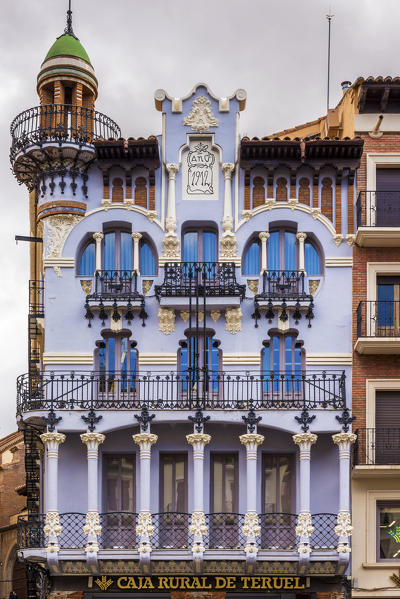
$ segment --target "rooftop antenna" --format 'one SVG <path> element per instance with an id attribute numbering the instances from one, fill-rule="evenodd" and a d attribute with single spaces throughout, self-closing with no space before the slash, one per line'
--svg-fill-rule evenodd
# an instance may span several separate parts
<path id="1" fill-rule="evenodd" d="M 73 0 L 69 0 L 69 7 L 67 11 L 67 25 L 64 32 L 66 34 L 68 34 L 76 38 L 77 39 L 73 31 L 72 24 L 72 16 L 71 1 Z"/>
<path id="2" fill-rule="evenodd" d="M 327 85 L 327 115 L 329 110 L 330 88 L 330 57 L 331 35 L 331 22 L 334 16 L 331 12 L 331 7 L 329 7 L 329 14 L 325 15 L 328 21 L 328 54 Z"/>

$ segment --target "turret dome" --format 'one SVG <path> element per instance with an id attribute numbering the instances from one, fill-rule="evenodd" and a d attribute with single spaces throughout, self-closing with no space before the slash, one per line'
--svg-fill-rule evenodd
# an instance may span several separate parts
<path id="1" fill-rule="evenodd" d="M 79 58 L 91 64 L 90 59 L 86 51 L 80 42 L 78 38 L 68 33 L 65 33 L 58 38 L 51 47 L 48 52 L 44 60 L 45 61 L 51 58 L 63 56 L 67 56 Z"/>

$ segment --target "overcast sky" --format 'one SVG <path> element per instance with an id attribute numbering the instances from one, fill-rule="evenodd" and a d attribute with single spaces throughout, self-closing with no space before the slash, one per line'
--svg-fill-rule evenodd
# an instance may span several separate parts
<path id="1" fill-rule="evenodd" d="M 330 0 L 154 0 L 73 0 L 73 23 L 75 32 L 89 54 L 99 82 L 99 95 L 96 108 L 118 122 L 125 137 L 160 133 L 161 117 L 154 107 L 153 95 L 156 88 L 164 88 L 173 96 L 184 96 L 199 81 L 207 82 L 216 95 L 227 96 L 240 87 L 248 91 L 247 109 L 241 114 L 241 133 L 260 136 L 317 118 L 326 111 L 327 15 Z M 2 217 L 0 221 L 1 275 L 0 284 L 0 316 L 2 320 L 1 367 L 0 387 L 1 399 L 0 437 L 15 430 L 15 378 L 27 370 L 28 243 L 14 244 L 14 234 L 28 234 L 28 199 L 26 189 L 18 186 L 9 169 L 9 126 L 13 117 L 25 109 L 37 105 L 36 76 L 48 49 L 64 29 L 67 0 L 1 0 L 0 39 L 0 155 Z M 331 11 L 334 15 L 332 26 L 331 106 L 335 106 L 341 95 L 340 83 L 344 80 L 354 81 L 357 76 L 400 75 L 400 0 L 336 0 L 331 2 Z"/>

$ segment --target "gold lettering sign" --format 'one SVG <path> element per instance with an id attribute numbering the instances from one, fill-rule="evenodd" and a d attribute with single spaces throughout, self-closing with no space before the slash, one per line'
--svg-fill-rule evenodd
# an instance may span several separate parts
<path id="1" fill-rule="evenodd" d="M 245 590 L 249 591 L 262 592 L 292 590 L 303 590 L 309 586 L 309 580 L 302 577 L 294 576 L 209 576 L 154 576 L 124 575 L 126 576 L 112 577 L 102 576 L 94 581 L 102 592 L 109 590 L 132 591 L 162 591 L 166 592 L 177 591 L 227 591 L 232 592 Z"/>

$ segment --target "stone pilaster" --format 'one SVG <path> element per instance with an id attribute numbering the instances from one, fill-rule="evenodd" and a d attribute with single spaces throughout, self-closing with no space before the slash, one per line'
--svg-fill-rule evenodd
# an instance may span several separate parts
<path id="1" fill-rule="evenodd" d="M 335 534 L 339 537 L 337 550 L 341 554 L 349 554 L 350 550 L 349 543 L 353 528 L 351 524 L 350 505 L 350 467 L 351 445 L 355 442 L 357 437 L 354 433 L 343 432 L 332 435 L 333 442 L 338 446 L 339 452 L 339 510 L 337 520 L 337 524 L 335 528 Z"/>
<path id="2" fill-rule="evenodd" d="M 81 440 L 87 447 L 88 496 L 88 502 L 86 518 L 83 530 L 87 537 L 86 553 L 97 553 L 99 549 L 98 542 L 98 537 L 101 532 L 101 527 L 98 508 L 98 451 L 99 445 L 103 443 L 105 439 L 105 435 L 93 432 L 88 432 L 80 435 Z"/>
<path id="3" fill-rule="evenodd" d="M 99 232 L 94 232 L 93 237 L 95 241 L 95 270 L 100 272 L 101 268 L 101 243 L 104 237 L 103 233 Z"/>
<path id="4" fill-rule="evenodd" d="M 193 535 L 193 542 L 192 551 L 195 558 L 201 557 L 205 550 L 203 539 L 207 533 L 207 529 L 204 511 L 203 499 L 204 493 L 204 448 L 211 440 L 211 436 L 204 433 L 193 433 L 186 436 L 187 441 L 193 448 L 193 468 L 194 490 L 193 494 L 194 500 L 194 510 L 191 517 L 191 524 L 188 531 Z"/>
<path id="5" fill-rule="evenodd" d="M 299 483 L 300 489 L 300 507 L 296 530 L 296 534 L 299 538 L 298 550 L 302 561 L 308 560 L 311 552 L 310 545 L 310 538 L 314 530 L 310 510 L 310 470 L 311 446 L 317 442 L 317 435 L 307 432 L 303 432 L 292 437 L 295 444 L 299 446 L 300 456 L 300 479 Z"/>
<path id="6" fill-rule="evenodd" d="M 261 529 L 259 524 L 256 501 L 257 477 L 257 460 L 258 446 L 264 442 L 264 436 L 257 433 L 246 433 L 239 437 L 240 441 L 246 448 L 246 511 L 244 524 L 242 528 L 243 533 L 246 537 L 245 553 L 248 561 L 255 561 L 258 552 L 257 543 L 257 538 L 260 534 Z"/>
<path id="7" fill-rule="evenodd" d="M 150 496 L 151 482 L 150 478 L 151 450 L 152 445 L 156 443 L 158 439 L 157 435 L 150 433 L 141 432 L 132 436 L 133 440 L 140 447 L 140 512 L 138 518 L 138 523 L 136 531 L 140 538 L 139 551 L 142 560 L 148 562 L 150 558 L 151 548 L 150 538 L 154 532 L 150 509 Z"/>
<path id="8" fill-rule="evenodd" d="M 59 549 L 58 537 L 60 536 L 62 528 L 60 524 L 58 508 L 58 462 L 59 446 L 65 441 L 66 437 L 64 434 L 56 432 L 47 432 L 39 435 L 45 447 L 45 459 L 46 463 L 45 472 L 45 498 L 46 520 L 44 528 L 44 533 L 47 538 L 47 553 L 58 553 Z"/>

